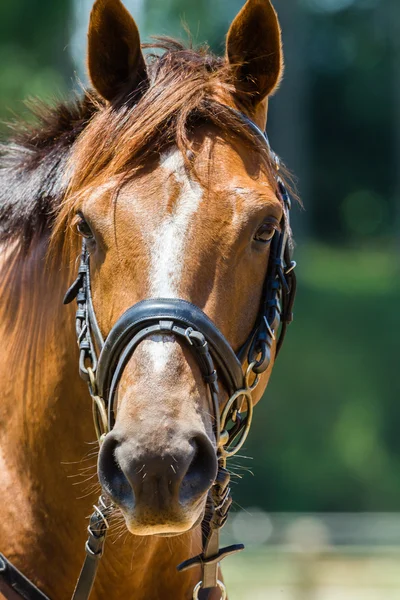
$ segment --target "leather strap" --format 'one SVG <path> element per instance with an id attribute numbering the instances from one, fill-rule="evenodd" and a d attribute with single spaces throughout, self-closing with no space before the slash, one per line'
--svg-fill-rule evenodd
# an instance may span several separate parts
<path id="1" fill-rule="evenodd" d="M 91 555 L 87 553 L 76 585 L 72 600 L 88 600 L 90 596 L 93 587 L 102 553 L 99 555 L 95 554 Z"/>
<path id="2" fill-rule="evenodd" d="M 172 320 L 157 319 L 157 322 L 152 325 L 141 328 L 134 334 L 132 338 L 128 338 L 122 346 L 122 353 L 118 356 L 118 361 L 110 375 L 112 375 L 111 384 L 104 397 L 108 405 L 108 421 L 110 430 L 115 424 L 114 406 L 118 388 L 121 377 L 130 358 L 137 347 L 143 340 L 152 335 L 174 335 L 182 338 L 186 341 L 196 358 L 204 380 L 208 386 L 210 391 L 212 402 L 212 408 L 214 416 L 214 431 L 217 447 L 219 442 L 220 430 L 218 377 L 214 367 L 214 363 L 210 353 L 208 341 L 202 333 L 194 330 L 186 325 L 182 328 Z M 136 331 L 133 328 L 131 335 Z M 154 317 L 150 320 L 154 321 Z"/>
<path id="3" fill-rule="evenodd" d="M 121 355 L 129 342 L 139 332 L 161 321 L 171 321 L 186 328 L 192 328 L 202 333 L 208 342 L 211 355 L 229 392 L 233 393 L 243 385 L 243 374 L 242 367 L 232 348 L 226 339 L 216 326 L 200 308 L 182 299 L 160 299 L 145 300 L 136 304 L 127 310 L 117 322 L 108 335 L 98 361 L 97 374 L 97 382 L 99 395 L 106 399 L 111 386 L 112 376 Z"/>
<path id="4" fill-rule="evenodd" d="M 91 278 L 89 264 L 89 256 L 87 256 L 86 283 L 85 281 L 86 288 L 85 293 L 86 293 L 88 317 L 88 325 L 91 329 L 98 349 L 100 352 L 104 345 L 104 341 L 97 319 L 93 304 L 91 289 Z"/>
<path id="5" fill-rule="evenodd" d="M 0 593 L 8 600 L 48 600 L 50 599 L 31 582 L 9 561 L 0 552 Z"/>
<path id="6" fill-rule="evenodd" d="M 95 506 L 95 512 L 92 514 L 88 528 L 89 537 L 85 546 L 86 555 L 75 589 L 72 600 L 88 600 L 91 593 L 96 576 L 100 560 L 103 553 L 107 530 L 109 526 L 107 519 L 112 508 L 112 506 L 102 495 L 99 500 L 99 506 Z"/>

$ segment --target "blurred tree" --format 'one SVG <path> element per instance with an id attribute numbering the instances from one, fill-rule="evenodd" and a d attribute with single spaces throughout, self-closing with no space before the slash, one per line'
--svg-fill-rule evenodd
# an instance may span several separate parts
<path id="1" fill-rule="evenodd" d="M 0 117 L 8 119 L 12 116 L 11 111 L 21 112 L 21 107 L 19 103 L 28 96 L 50 96 L 64 91 L 67 86 L 67 78 L 72 74 L 72 65 L 66 50 L 71 33 L 70 28 L 71 3 L 67 0 L 15 0 L 11 2 L 0 2 Z"/>
<path id="2" fill-rule="evenodd" d="M 400 314 L 396 308 L 400 302 L 400 284 L 393 276 L 393 261 L 390 253 L 340 250 L 310 244 L 298 252 L 300 279 L 294 321 L 276 365 L 265 396 L 255 408 L 254 425 L 241 455 L 251 458 L 233 458 L 234 470 L 245 478 L 235 488 L 234 498 L 241 505 L 256 504 L 270 511 L 397 511 L 400 501 L 400 438 L 397 431 L 400 418 L 400 381 L 398 377 Z M 245 473 L 249 467 L 255 476 Z"/>
<path id="3" fill-rule="evenodd" d="M 146 4 L 146 34 L 165 34 L 187 38 L 182 24 L 186 23 L 196 44 L 207 42 L 215 52 L 224 53 L 225 37 L 228 31 L 231 21 L 243 5 L 242 0 L 205 0 L 198 0 L 192 3 L 185 0 L 168 0 L 162 3 L 158 0 L 149 0 Z"/>
<path id="4" fill-rule="evenodd" d="M 313 234 L 323 239 L 340 243 L 371 243 L 371 237 L 380 242 L 393 232 L 393 220 L 388 217 L 394 208 L 395 169 L 393 161 L 394 133 L 391 124 L 394 119 L 394 95 L 390 93 L 392 47 L 387 22 L 389 4 L 387 0 L 378 3 L 362 1 L 338 3 L 350 7 L 333 13 L 334 2 L 325 2 L 331 10 L 328 16 L 322 9 L 325 4 L 320 0 L 304 0 L 308 11 L 309 33 L 307 62 L 310 66 L 311 78 L 312 146 L 315 152 L 312 157 L 313 179 L 312 195 L 315 199 L 311 213 Z M 353 193 L 375 201 L 366 201 L 362 212 L 352 210 Z M 346 218 L 350 211 L 357 213 L 350 219 Z M 360 220 L 366 218 L 365 228 Z"/>
<path id="5" fill-rule="evenodd" d="M 391 78 L 393 82 L 393 92 L 395 112 L 394 127 L 395 142 L 394 161 L 394 171 L 396 175 L 395 193 L 396 207 L 396 216 L 395 220 L 396 226 L 397 256 L 400 256 L 400 167 L 400 75 L 400 29 L 399 6 L 397 0 L 391 0 L 390 9 L 388 12 L 388 27 L 391 34 L 393 51 L 392 58 Z M 400 262 L 398 259 L 398 267 L 400 267 Z"/>
<path id="6" fill-rule="evenodd" d="M 288 4 L 286 0 L 276 0 L 275 5 L 281 22 L 285 61 L 285 71 L 283 81 L 277 93 L 270 101 L 270 109 L 268 131 L 273 148 L 282 158 L 296 178 L 298 193 L 304 200 L 306 211 L 293 210 L 293 229 L 296 233 L 296 239 L 299 243 L 309 235 L 309 216 L 312 211 L 312 196 L 310 192 L 310 129 L 311 123 L 310 112 L 310 71 L 307 53 L 307 45 L 309 38 L 309 18 L 297 1 Z"/>

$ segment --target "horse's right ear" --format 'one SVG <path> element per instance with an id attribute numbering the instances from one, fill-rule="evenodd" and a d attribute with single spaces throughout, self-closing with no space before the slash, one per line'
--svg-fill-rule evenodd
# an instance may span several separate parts
<path id="1" fill-rule="evenodd" d="M 280 26 L 277 15 L 270 0 L 248 0 L 234 20 L 228 33 L 226 49 L 228 62 L 236 68 L 235 80 L 236 94 L 244 101 L 257 105 L 276 89 L 281 79 L 283 70 L 283 58 Z"/>
<path id="2" fill-rule="evenodd" d="M 96 0 L 91 13 L 88 37 L 88 66 L 90 79 L 94 87 L 105 100 L 110 101 L 116 99 L 122 89 L 126 88 L 131 91 L 147 89 L 148 80 L 145 62 L 141 49 L 139 32 L 135 21 L 120 0 Z"/>

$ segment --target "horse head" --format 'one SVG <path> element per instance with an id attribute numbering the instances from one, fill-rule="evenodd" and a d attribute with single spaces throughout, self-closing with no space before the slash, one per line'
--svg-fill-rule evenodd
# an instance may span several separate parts
<path id="1" fill-rule="evenodd" d="M 279 86 L 283 65 L 280 29 L 277 16 L 269 0 L 248 0 L 228 30 L 225 59 L 214 58 L 207 49 L 193 50 L 163 38 L 154 43 L 163 53 L 143 55 L 137 25 L 119 0 L 97 0 L 92 10 L 88 40 L 88 65 L 98 109 L 74 146 L 69 162 L 71 179 L 56 230 L 70 232 L 67 237 L 70 248 L 76 250 L 76 232 L 83 238 L 90 265 L 91 299 L 101 335 L 105 339 L 128 309 L 150 299 L 184 303 L 205 315 L 235 352 L 245 345 L 256 324 L 270 262 L 271 242 L 280 233 L 285 214 L 272 154 L 245 118 L 265 130 L 269 95 Z M 207 495 L 217 476 L 218 432 L 215 425 L 231 394 L 222 376 L 216 408 L 211 399 L 210 388 L 186 335 L 176 335 L 172 325 L 166 324 L 135 341 L 135 349 L 125 357 L 114 392 L 113 428 L 103 439 L 97 469 L 103 489 L 122 512 L 130 532 L 141 535 L 171 535 L 184 532 L 199 524 L 204 516 Z M 268 382 L 275 357 L 275 335 L 271 335 L 269 367 L 259 376 L 259 384 L 252 394 L 252 404 L 258 402 Z M 244 371 L 247 367 L 247 355 L 241 358 Z"/>

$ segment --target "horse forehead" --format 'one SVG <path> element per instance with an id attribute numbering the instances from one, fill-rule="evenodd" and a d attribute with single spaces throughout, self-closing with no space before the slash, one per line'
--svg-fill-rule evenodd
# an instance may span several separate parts
<path id="1" fill-rule="evenodd" d="M 179 149 L 173 148 L 161 155 L 157 169 L 153 172 L 144 185 L 140 185 L 135 196 L 139 197 L 148 210 L 161 218 L 166 214 L 181 211 L 192 206 L 196 211 L 201 209 L 217 218 L 222 215 L 223 211 L 237 208 L 232 193 L 239 191 L 242 197 L 244 192 L 260 191 L 274 196 L 270 183 L 267 178 L 260 172 L 255 177 L 250 173 L 241 156 L 232 148 L 225 144 L 216 144 L 211 152 L 206 144 L 196 156 L 194 168 L 188 167 L 187 161 Z M 150 193 L 142 194 L 147 185 Z M 207 202 L 201 202 L 202 198 Z"/>
<path id="2" fill-rule="evenodd" d="M 177 186 L 175 193 L 167 194 L 163 200 L 166 210 L 164 210 L 162 219 L 155 227 L 148 230 L 147 235 L 150 239 L 150 278 L 152 294 L 156 296 L 171 297 L 176 297 L 179 293 L 184 263 L 189 241 L 189 230 L 195 216 L 199 210 L 204 196 L 204 190 L 198 181 L 190 176 L 185 166 L 184 157 L 177 148 L 161 156 L 160 167 L 165 173 Z"/>
<path id="3" fill-rule="evenodd" d="M 167 176 L 174 175 L 177 181 L 184 184 L 188 182 L 189 178 L 185 168 L 185 162 L 184 157 L 181 151 L 177 148 L 172 148 L 162 154 L 160 158 L 160 168 L 164 171 Z"/>

